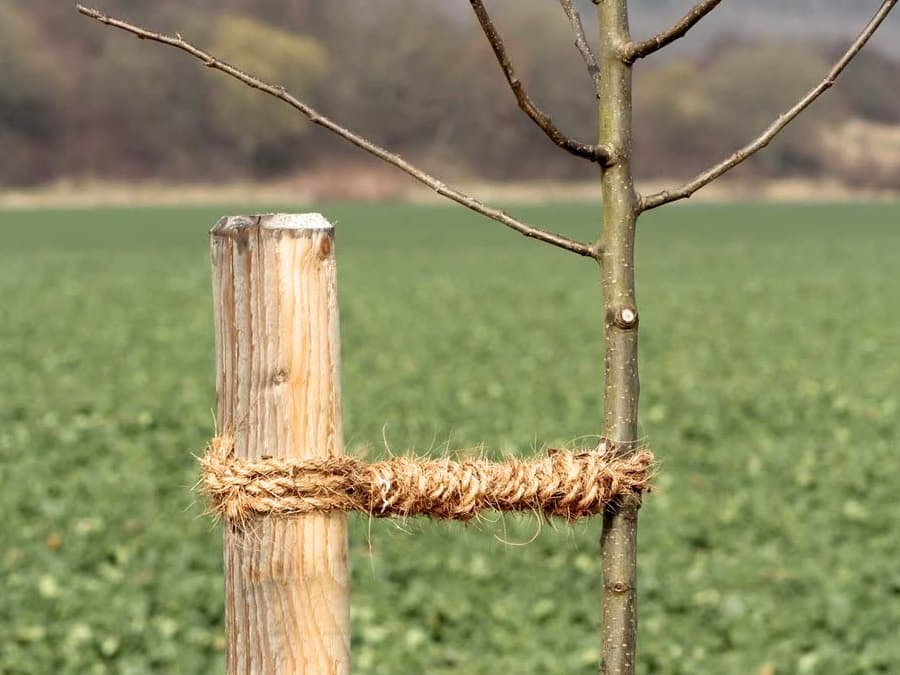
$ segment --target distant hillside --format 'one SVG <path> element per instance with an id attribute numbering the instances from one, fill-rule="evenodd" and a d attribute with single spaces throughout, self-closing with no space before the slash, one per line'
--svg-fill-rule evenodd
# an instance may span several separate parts
<path id="1" fill-rule="evenodd" d="M 167 32 L 179 32 L 227 60 L 282 85 L 354 130 L 445 175 L 498 181 L 593 179 L 597 168 L 557 150 L 519 111 L 466 0 L 95 0 L 104 10 Z M 73 178 L 196 182 L 269 179 L 366 163 L 361 153 L 306 123 L 287 108 L 200 66 L 184 55 L 127 36 L 78 16 L 71 3 L 57 0 L 0 0 L 0 153 L 13 160 L 0 163 L 0 186 L 31 185 Z M 821 78 L 878 5 L 877 0 L 727 0 L 671 50 L 642 62 L 635 72 L 635 160 L 642 178 L 687 176 L 739 148 Z M 835 87 L 764 153 L 734 173 L 748 179 L 812 177 L 887 189 L 900 185 L 900 151 L 894 130 L 900 123 L 900 10 L 896 11 Z M 490 0 L 489 5 L 521 78 L 537 101 L 570 136 L 588 141 L 596 137 L 596 98 L 573 44 L 570 28 L 556 0 Z M 673 23 L 692 3 L 685 0 L 633 0 L 633 34 L 645 37 Z M 835 139 L 852 146 L 854 161 L 834 162 Z M 583 0 L 588 32 L 595 33 L 593 4 Z"/>
<path id="2" fill-rule="evenodd" d="M 880 4 L 879 0 L 725 0 L 691 35 L 692 41 L 679 46 L 681 50 L 699 48 L 711 39 L 727 35 L 745 37 L 777 36 L 794 37 L 805 40 L 828 40 L 856 35 Z M 632 0 L 631 9 L 633 28 L 635 32 L 650 34 L 657 31 L 684 13 L 694 2 L 684 0 Z M 900 56 L 900 16 L 891 16 L 870 43 L 874 48 Z"/>

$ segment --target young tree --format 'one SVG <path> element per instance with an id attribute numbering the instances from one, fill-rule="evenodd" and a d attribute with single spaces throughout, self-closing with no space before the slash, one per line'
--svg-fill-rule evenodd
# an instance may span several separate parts
<path id="1" fill-rule="evenodd" d="M 643 42 L 632 39 L 629 28 L 627 0 L 595 0 L 599 25 L 599 52 L 595 54 L 588 41 L 574 0 L 559 0 L 575 36 L 575 44 L 588 70 L 598 101 L 599 137 L 596 143 L 578 141 L 566 135 L 530 97 L 482 0 L 468 0 L 520 108 L 557 147 L 597 165 L 602 195 L 602 230 L 594 242 L 582 242 L 523 221 L 444 183 L 438 178 L 337 123 L 275 83 L 267 82 L 223 61 L 180 37 L 157 33 L 79 5 L 81 14 L 145 39 L 177 48 L 248 86 L 279 99 L 313 122 L 395 167 L 449 199 L 529 237 L 598 262 L 602 279 L 605 353 L 605 378 L 603 432 L 599 450 L 623 455 L 634 452 L 638 443 L 637 429 L 639 386 L 637 353 L 639 316 L 636 302 L 634 259 L 635 229 L 638 218 L 645 211 L 685 199 L 757 153 L 829 88 L 892 11 L 898 0 L 884 0 L 867 25 L 822 80 L 750 142 L 683 185 L 644 196 L 635 192 L 632 168 L 632 65 L 681 38 L 723 0 L 701 0 L 673 25 Z M 633 496 L 605 512 L 601 537 L 603 582 L 601 674 L 629 675 L 634 672 L 636 636 L 636 536 L 640 499 Z"/>

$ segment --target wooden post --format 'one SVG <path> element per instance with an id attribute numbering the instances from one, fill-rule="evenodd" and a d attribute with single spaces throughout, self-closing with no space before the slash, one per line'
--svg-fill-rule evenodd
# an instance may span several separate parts
<path id="1" fill-rule="evenodd" d="M 321 214 L 277 215 L 225 217 L 210 231 L 216 334 L 219 433 L 233 435 L 235 454 L 240 458 L 279 457 L 313 458 L 343 454 L 340 384 L 340 359 L 333 227 Z M 347 675 L 349 671 L 349 613 L 346 518 L 343 513 L 308 515 L 292 519 L 260 518 L 241 527 L 226 522 L 224 540 L 228 674 L 293 673 L 311 675 Z"/>

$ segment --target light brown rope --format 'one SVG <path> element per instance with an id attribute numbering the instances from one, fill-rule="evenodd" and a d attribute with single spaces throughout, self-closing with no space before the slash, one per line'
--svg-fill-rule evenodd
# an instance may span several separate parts
<path id="1" fill-rule="evenodd" d="M 287 460 L 270 458 L 247 460 L 234 457 L 230 439 L 215 438 L 201 462 L 203 473 L 199 487 L 209 498 L 212 510 L 233 522 L 241 523 L 254 516 L 292 516 L 314 512 L 357 511 L 376 517 L 408 517 L 422 515 L 440 519 L 469 520 L 485 509 L 534 512 L 573 520 L 601 513 L 612 501 L 628 493 L 640 493 L 648 489 L 653 455 L 648 451 L 637 451 L 621 458 L 609 453 L 551 450 L 543 457 L 502 461 L 395 458 L 371 464 L 346 456 L 312 460 Z"/>

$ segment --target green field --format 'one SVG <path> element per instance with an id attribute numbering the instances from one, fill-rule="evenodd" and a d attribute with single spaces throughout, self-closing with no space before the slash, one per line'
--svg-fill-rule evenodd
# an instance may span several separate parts
<path id="1" fill-rule="evenodd" d="M 900 205 L 782 206 L 688 206 L 653 212 L 640 223 L 638 266 L 642 337 L 642 433 L 662 461 L 655 492 L 645 500 L 640 531 L 640 673 L 818 673 L 841 675 L 900 672 L 900 498 Z M 197 476 L 195 458 L 214 429 L 213 341 L 206 231 L 229 208 L 0 212 L 0 514 L 0 673 L 208 673 L 223 668 L 223 589 L 220 533 L 189 491 Z M 599 282 L 593 263 L 531 242 L 453 207 L 321 205 L 338 227 L 347 446 L 437 453 L 484 444 L 490 452 L 532 452 L 547 444 L 588 442 L 599 431 L 601 379 Z M 535 518 L 513 517 L 480 526 L 351 519 L 354 672 L 360 675 L 595 673 L 599 647 L 598 520 L 572 527 L 556 522 L 537 533 Z M 598 228 L 593 208 L 548 206 L 516 210 L 529 218 L 587 239 Z"/>

